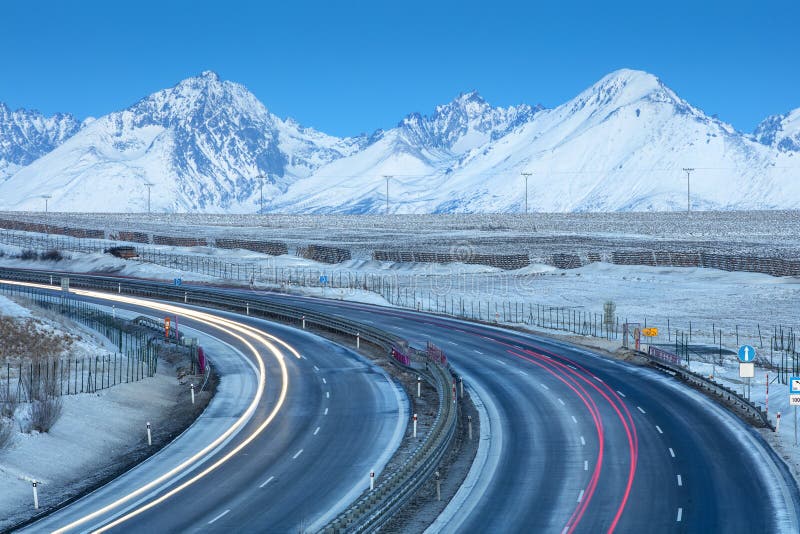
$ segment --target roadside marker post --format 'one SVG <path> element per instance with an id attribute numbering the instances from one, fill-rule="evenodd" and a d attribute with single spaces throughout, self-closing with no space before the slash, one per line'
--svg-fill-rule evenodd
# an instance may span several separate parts
<path id="1" fill-rule="evenodd" d="M 371 470 L 370 473 L 370 491 L 373 491 L 374 489 L 374 482 L 375 474 L 374 470 Z"/>
<path id="2" fill-rule="evenodd" d="M 413 437 L 416 438 L 417 438 L 417 415 L 415 412 L 413 415 Z"/>
<path id="3" fill-rule="evenodd" d="M 195 402 L 195 390 L 193 382 L 191 385 L 190 383 L 191 397 L 191 402 L 194 406 Z"/>
<path id="4" fill-rule="evenodd" d="M 780 424 L 781 416 L 781 412 L 777 412 L 776 421 L 776 433 L 779 433 Z"/>
<path id="5" fill-rule="evenodd" d="M 148 446 L 152 446 L 151 426 L 150 422 L 147 422 L 146 425 L 147 434 Z"/>
<path id="6" fill-rule="evenodd" d="M 36 480 L 32 481 L 33 496 L 34 502 L 34 507 L 37 511 L 39 509 L 39 505 L 38 494 L 37 486 L 38 484 Z"/>
<path id="7" fill-rule="evenodd" d="M 302 315 L 302 329 L 305 329 L 306 327 L 306 322 L 305 315 Z"/>
<path id="8" fill-rule="evenodd" d="M 441 487 L 440 474 L 438 470 L 435 472 L 436 480 L 437 500 L 437 501 L 441 501 Z"/>
<path id="9" fill-rule="evenodd" d="M 356 340 L 357 348 L 360 348 L 360 334 L 358 331 L 356 335 Z"/>
<path id="10" fill-rule="evenodd" d="M 472 423 L 472 419 L 471 415 L 469 416 L 468 417 L 468 437 L 471 442 L 473 435 Z"/>
<path id="11" fill-rule="evenodd" d="M 418 374 L 417 381 L 417 397 L 420 398 L 421 396 L 421 378 Z"/>

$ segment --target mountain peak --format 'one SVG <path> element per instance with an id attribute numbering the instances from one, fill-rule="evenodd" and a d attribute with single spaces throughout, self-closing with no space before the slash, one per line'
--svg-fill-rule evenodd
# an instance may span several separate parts
<path id="1" fill-rule="evenodd" d="M 210 70 L 206 70 L 202 72 L 201 73 L 199 77 L 205 79 L 216 82 L 220 81 L 219 75 L 214 71 Z"/>

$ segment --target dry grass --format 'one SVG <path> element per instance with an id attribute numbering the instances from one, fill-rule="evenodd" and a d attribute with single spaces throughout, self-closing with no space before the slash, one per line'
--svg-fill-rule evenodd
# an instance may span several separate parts
<path id="1" fill-rule="evenodd" d="M 8 447 L 12 444 L 15 437 L 16 432 L 14 428 L 13 420 L 2 417 L 0 417 L 0 451 Z"/>
<path id="2" fill-rule="evenodd" d="M 60 356 L 71 347 L 76 338 L 66 333 L 57 333 L 49 330 L 40 322 L 31 318 L 21 319 L 0 315 L 0 355 L 7 357 L 27 358 L 35 362 L 52 359 Z"/>

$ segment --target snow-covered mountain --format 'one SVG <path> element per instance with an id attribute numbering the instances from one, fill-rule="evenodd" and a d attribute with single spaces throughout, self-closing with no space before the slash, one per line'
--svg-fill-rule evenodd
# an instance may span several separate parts
<path id="1" fill-rule="evenodd" d="M 791 151 L 800 152 L 800 107 L 788 113 L 780 115 L 774 115 L 769 117 L 759 124 L 754 133 L 755 138 L 761 143 L 778 149 L 785 152 Z"/>
<path id="2" fill-rule="evenodd" d="M 151 183 L 151 202 L 153 211 L 212 211 L 253 212 L 259 209 L 261 180 L 265 199 L 279 194 L 295 180 L 309 175 L 320 166 L 357 150 L 367 140 L 363 138 L 340 139 L 300 126 L 291 119 L 283 120 L 270 113 L 259 100 L 240 84 L 222 80 L 213 72 L 204 72 L 200 76 L 187 79 L 172 88 L 160 91 L 123 110 L 92 121 L 62 145 L 17 172 L 0 187 L 0 208 L 39 209 L 41 193 L 52 194 L 51 206 L 56 210 L 79 211 L 142 211 L 147 209 L 147 183 Z"/>
<path id="3" fill-rule="evenodd" d="M 11 111 L 4 103 L 0 102 L 0 183 L 18 170 L 51 151 L 77 132 L 80 127 L 80 122 L 70 114 L 57 114 L 50 117 L 46 117 L 37 111 L 21 109 Z"/>
<path id="4" fill-rule="evenodd" d="M 310 177 L 294 183 L 273 207 L 282 211 L 339 212 L 385 211 L 385 185 L 379 177 L 390 174 L 390 212 L 500 212 L 524 210 L 525 190 L 521 173 L 529 173 L 529 207 L 533 211 L 685 210 L 687 195 L 685 168 L 691 168 L 692 209 L 800 208 L 800 169 L 793 153 L 768 147 L 688 104 L 654 76 L 641 71 L 621 70 L 607 76 L 565 104 L 549 110 L 536 110 L 489 140 L 482 139 L 448 159 L 434 156 L 420 143 L 410 144 L 403 123 L 367 149 L 323 167 Z"/>
<path id="5" fill-rule="evenodd" d="M 800 208 L 800 110 L 766 119 L 750 136 L 688 104 L 652 74 L 625 69 L 609 74 L 571 100 L 553 109 L 523 105 L 502 108 L 490 106 L 477 92 L 465 93 L 427 115 L 411 113 L 394 128 L 355 138 L 337 138 L 274 116 L 244 87 L 207 72 L 152 95 L 125 110 L 68 127 L 52 143 L 22 159 L 25 136 L 11 137 L 0 130 L 0 145 L 22 165 L 0 185 L 0 209 L 41 209 L 40 195 L 52 193 L 51 209 L 69 211 L 144 211 L 147 205 L 146 183 L 152 183 L 152 209 L 159 211 L 256 212 L 259 207 L 259 186 L 263 178 L 265 207 L 268 211 L 378 213 L 386 211 L 386 189 L 388 181 L 390 212 L 522 212 L 525 200 L 523 173 L 528 173 L 530 211 L 684 210 L 687 202 L 686 168 L 691 168 L 692 209 L 749 209 Z M 65 115 L 55 123 L 70 123 Z"/>

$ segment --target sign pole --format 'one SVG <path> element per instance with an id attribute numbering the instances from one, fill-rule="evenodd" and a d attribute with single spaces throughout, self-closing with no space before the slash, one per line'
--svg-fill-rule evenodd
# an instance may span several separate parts
<path id="1" fill-rule="evenodd" d="M 794 409 L 794 430 L 795 446 L 799 445 L 798 444 L 797 420 L 797 407 L 795 404 Z"/>

